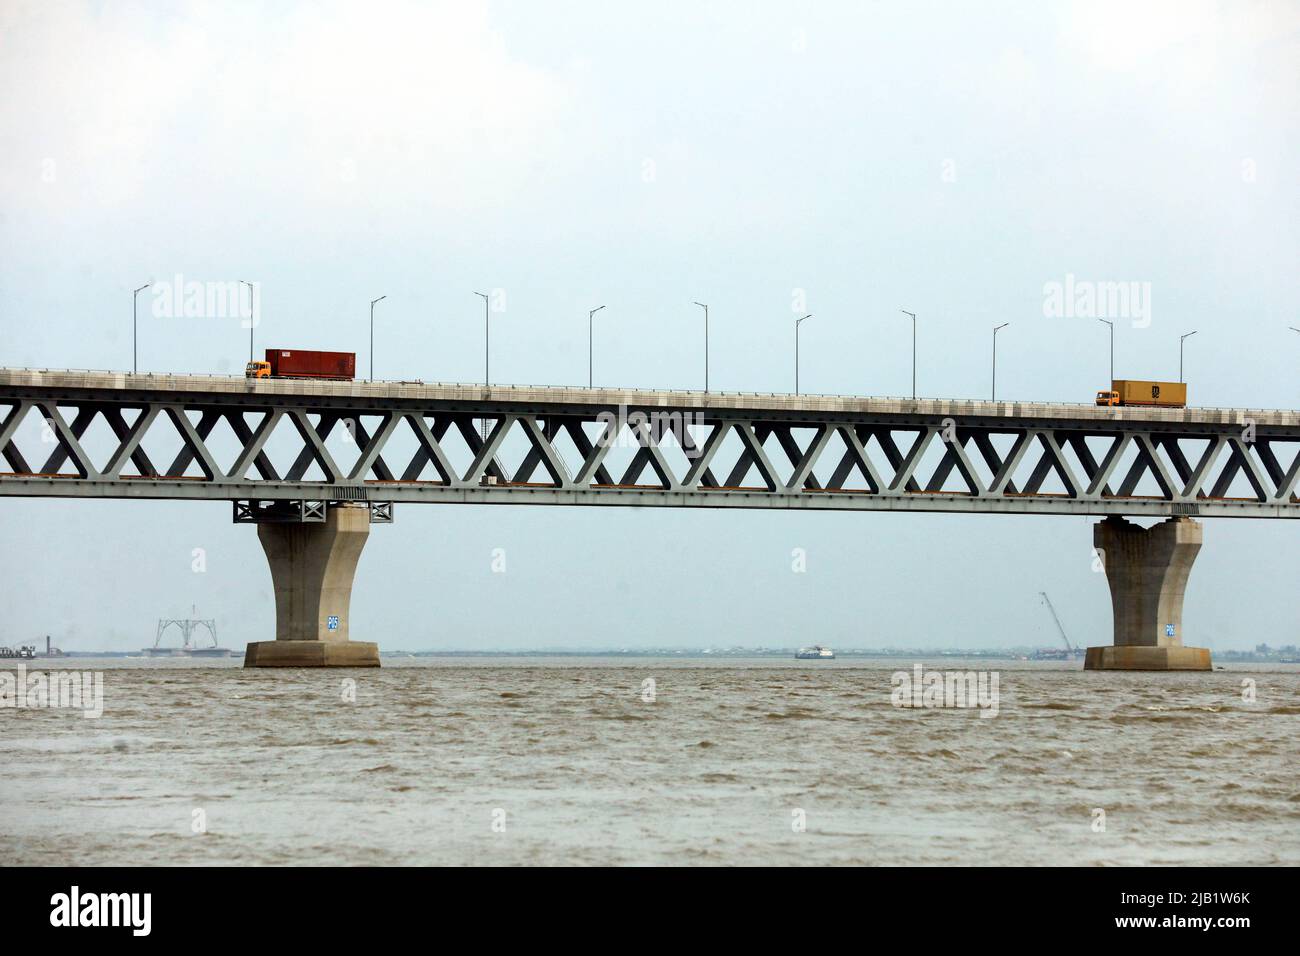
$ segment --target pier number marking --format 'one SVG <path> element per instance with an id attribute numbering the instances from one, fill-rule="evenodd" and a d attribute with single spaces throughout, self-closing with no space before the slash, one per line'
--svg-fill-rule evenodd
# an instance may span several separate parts
<path id="1" fill-rule="evenodd" d="M 331 630 L 337 629 L 339 625 L 339 619 L 337 615 L 329 615 L 327 618 L 327 628 Z M 1173 628 L 1171 624 L 1169 628 Z"/>
<path id="2" fill-rule="evenodd" d="M 1165 630 L 1166 636 L 1170 637 L 1174 637 L 1176 632 L 1175 625 L 1171 623 L 1165 625 Z"/>

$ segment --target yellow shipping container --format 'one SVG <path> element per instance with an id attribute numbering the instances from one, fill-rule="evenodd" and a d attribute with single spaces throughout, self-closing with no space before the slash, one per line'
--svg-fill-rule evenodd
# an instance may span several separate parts
<path id="1" fill-rule="evenodd" d="M 1186 407 L 1187 389 L 1185 383 L 1132 380 L 1112 380 L 1112 390 L 1118 394 L 1119 404 L 1123 406 L 1143 406 Z"/>

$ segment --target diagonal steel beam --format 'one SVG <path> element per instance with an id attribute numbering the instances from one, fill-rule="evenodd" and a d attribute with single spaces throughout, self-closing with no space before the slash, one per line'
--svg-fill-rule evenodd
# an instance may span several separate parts
<path id="1" fill-rule="evenodd" d="M 1045 430 L 1040 437 L 1048 453 L 1052 457 L 1054 466 L 1060 479 L 1065 487 L 1068 496 L 1074 498 L 1079 496 L 1081 485 L 1069 465 L 1054 432 L 1050 430 Z"/>
<path id="2" fill-rule="evenodd" d="M 285 408 L 276 407 L 269 409 L 245 442 L 241 451 L 226 476 L 230 480 L 245 481 L 247 470 L 260 453 L 270 435 L 286 412 Z M 227 419 L 234 429 L 235 421 L 228 415 Z M 238 416 L 240 412 L 236 411 L 233 415 Z"/>
<path id="3" fill-rule="evenodd" d="M 461 420 L 476 440 L 475 456 L 466 477 L 466 482 L 475 486 L 497 466 L 496 457 L 507 433 L 519 417 L 512 414 L 503 414 L 496 418 L 485 443 L 479 436 L 477 431 L 467 419 Z M 504 468 L 499 468 L 500 481 L 508 482 Z"/>
<path id="4" fill-rule="evenodd" d="M 343 473 L 325 449 L 324 443 L 335 426 L 344 416 L 342 412 L 325 411 L 319 412 L 319 420 L 316 426 L 311 425 L 307 410 L 301 408 L 285 409 L 285 414 L 298 432 L 303 442 L 303 447 L 286 475 L 287 480 L 301 480 L 314 460 L 331 482 L 337 481 Z"/>
<path id="5" fill-rule="evenodd" d="M 324 443 L 333 427 L 343 418 L 341 414 L 321 412 L 318 426 L 313 427 L 308 416 L 308 412 L 303 409 L 293 409 L 287 415 L 305 444 L 304 452 L 314 459 L 325 475 L 325 480 L 331 483 L 337 482 L 343 478 L 343 473 L 326 448 Z M 300 480 L 306 472 L 305 468 L 300 472 L 290 471 L 289 480 Z"/>
<path id="6" fill-rule="evenodd" d="M 403 474 L 402 480 L 409 482 L 417 481 L 425 466 L 431 462 L 445 485 L 458 487 L 464 485 L 459 474 L 439 444 L 452 423 L 445 416 L 435 420 L 435 426 L 431 429 L 422 413 L 416 412 L 408 412 L 403 415 L 416 435 L 419 445 Z"/>
<path id="7" fill-rule="evenodd" d="M 484 447 L 483 437 L 473 423 L 474 415 L 453 415 L 452 419 L 458 431 L 477 461 L 478 456 Z M 510 476 L 502 464 L 496 459 L 494 450 L 482 475 L 475 475 L 473 465 L 465 478 L 471 484 L 477 483 L 484 475 L 495 478 L 502 483 L 510 481 Z M 494 418 L 494 429 L 501 424 L 501 418 Z M 489 416 L 477 416 L 486 420 Z M 501 438 L 506 432 L 502 431 Z"/>
<path id="8" fill-rule="evenodd" d="M 838 425 L 836 429 L 846 449 L 827 485 L 828 490 L 846 490 L 844 484 L 855 467 L 860 471 L 872 494 L 881 494 L 885 486 L 866 450 L 866 441 L 870 440 L 871 435 L 870 430 L 863 426 Z M 859 429 L 866 435 L 865 440 L 859 433 Z"/>
<path id="9" fill-rule="evenodd" d="M 349 480 L 364 480 L 369 471 L 373 470 L 377 479 L 381 481 L 393 481 L 394 476 L 382 457 L 382 450 L 394 431 L 400 419 L 398 414 L 390 411 L 383 413 L 380 427 L 373 437 L 369 434 L 359 415 L 352 419 L 354 436 L 363 449 L 349 473 Z"/>
<path id="10" fill-rule="evenodd" d="M 1074 431 L 1065 433 L 1064 438 L 1067 446 L 1073 449 L 1084 471 L 1085 482 L 1081 487 L 1079 497 L 1090 497 L 1092 485 L 1100 467 L 1087 442 L 1088 433 Z M 1103 495 L 1109 493 L 1109 488 L 1103 488 Z"/>
<path id="11" fill-rule="evenodd" d="M 984 494 L 984 487 L 965 452 L 964 442 L 970 439 L 970 434 L 962 435 L 963 429 L 954 429 L 954 440 L 942 439 L 946 447 L 945 452 L 926 485 L 926 492 L 941 492 L 955 466 L 966 485 L 970 494 L 978 496 Z"/>
<path id="12" fill-rule="evenodd" d="M 881 448 L 889 465 L 894 471 L 894 476 L 886 486 L 887 491 L 896 493 L 902 491 L 915 492 L 920 490 L 920 485 L 910 476 L 919 461 L 919 455 L 908 465 L 911 454 L 905 458 L 898 446 L 889 427 L 873 427 L 871 431 Z M 920 446 L 928 444 L 933 435 L 933 429 L 916 430 L 916 438 L 912 446 L 912 451 L 925 450 Z M 906 467 L 907 475 L 903 478 L 902 473 Z"/>
<path id="13" fill-rule="evenodd" d="M 988 449 L 985 456 L 993 471 L 993 478 L 987 492 L 992 496 L 1020 493 L 1011 479 L 1020 466 L 1028 450 L 1033 443 L 1034 437 L 1028 429 L 1022 429 L 1015 432 L 1012 445 L 1005 460 L 999 460 L 999 455 L 987 435 Z"/>
<path id="14" fill-rule="evenodd" d="M 77 407 L 77 411 L 70 428 L 73 435 L 80 440 L 96 415 L 100 412 L 101 408 L 99 404 L 86 403 Z M 68 457 L 68 450 L 60 443 L 42 466 L 41 474 L 57 474 Z"/>
<path id="15" fill-rule="evenodd" d="M 528 456 L 536 455 L 538 460 L 546 469 L 556 487 L 573 487 L 573 482 L 567 467 L 554 447 L 551 437 L 543 433 L 533 416 L 524 416 L 519 419 L 532 446 Z M 516 482 L 527 481 L 529 477 L 522 477 L 517 469 L 514 478 Z M 548 421 L 547 431 L 553 436 L 554 432 Z M 532 467 L 527 473 L 531 476 Z"/>
<path id="16" fill-rule="evenodd" d="M 1041 450 L 1038 460 L 1022 488 L 1022 494 L 1037 495 L 1041 493 L 1041 488 L 1048 475 L 1055 470 L 1055 464 L 1050 446 L 1046 443 L 1043 430 L 1034 430 L 1033 435 Z"/>
<path id="17" fill-rule="evenodd" d="M 674 474 L 668 465 L 656 440 L 653 429 L 647 421 L 629 422 L 627 427 L 635 435 L 640 447 L 630 462 L 620 482 L 622 486 L 638 484 L 646 466 L 649 465 L 656 474 L 662 487 L 669 490 L 678 490 L 680 486 Z"/>
<path id="18" fill-rule="evenodd" d="M 1010 471 L 1003 475 L 1003 461 L 991 439 L 992 429 L 972 429 L 974 443 L 986 464 L 992 477 L 988 490 L 989 494 L 997 495 L 1005 492 L 1016 493 L 1016 485 L 1010 481 Z M 1008 453 L 1009 459 L 1016 450 L 1015 441 Z M 1023 433 L 1017 433 L 1018 437 L 1023 437 Z"/>
<path id="19" fill-rule="evenodd" d="M 30 401 L 16 400 L 0 428 L 0 450 L 16 474 L 31 474 L 30 468 L 13 441 L 16 432 L 33 406 Z"/>
<path id="20" fill-rule="evenodd" d="M 223 473 L 204 442 L 221 416 L 219 412 L 208 410 L 202 411 L 197 428 L 190 420 L 184 407 L 179 405 L 162 405 L 185 444 L 167 472 L 168 476 L 183 476 L 190 463 L 197 458 L 200 469 L 210 482 Z"/>
<path id="21" fill-rule="evenodd" d="M 701 451 L 689 429 L 689 424 L 682 428 L 681 443 L 682 450 L 690 463 L 688 470 L 688 477 L 693 468 L 695 461 L 700 457 Z M 697 481 L 689 482 L 683 478 L 682 486 L 693 489 L 698 486 L 717 488 L 719 483 L 709 468 L 705 467 Z"/>
<path id="22" fill-rule="evenodd" d="M 156 477 L 158 473 L 145 453 L 139 446 L 146 432 L 162 409 L 158 404 L 150 404 L 142 409 L 134 424 L 128 428 L 118 406 L 108 406 L 103 409 L 104 416 L 119 440 L 119 445 L 104 467 L 102 472 L 105 477 L 116 479 L 129 458 L 143 476 Z"/>
<path id="23" fill-rule="evenodd" d="M 756 438 L 752 423 L 745 421 L 731 421 L 730 425 L 741 439 L 743 449 L 727 480 L 726 486 L 730 488 L 740 487 L 740 482 L 744 480 L 751 466 L 757 468 L 764 483 L 768 490 L 773 491 L 780 487 L 775 471 L 762 446 Z"/>
<path id="24" fill-rule="evenodd" d="M 253 439 L 254 432 L 248 425 L 243 413 L 237 410 L 220 413 L 243 446 L 247 446 Z M 279 480 L 278 473 L 264 451 L 259 450 L 252 460 L 253 466 L 264 480 L 274 481 Z M 206 440 L 208 432 L 202 431 L 203 420 L 201 418 L 199 433 L 200 437 Z M 310 459 L 309 457 L 304 465 L 304 470 Z"/>
<path id="25" fill-rule="evenodd" d="M 969 430 L 958 429 L 955 441 L 948 443 L 949 449 L 956 461 L 956 467 L 966 483 L 970 493 L 975 496 L 981 496 L 985 494 L 986 490 L 978 473 L 968 455 L 964 443 L 970 439 Z M 963 438 L 963 430 L 967 434 Z"/>
<path id="26" fill-rule="evenodd" d="M 920 490 L 920 486 L 912 476 L 939 429 L 935 426 L 927 426 L 924 430 L 919 432 L 911 448 L 905 457 L 901 458 L 896 466 L 896 472 L 889 484 L 889 490 L 895 492 L 904 489 L 910 492 Z M 892 465 L 898 453 L 898 449 L 888 429 L 881 429 L 874 432 Z"/>
<path id="27" fill-rule="evenodd" d="M 562 426 L 568 433 L 583 461 L 573 483 L 578 486 L 591 485 L 593 476 L 597 485 L 614 485 L 613 477 L 601 463 L 608 452 L 613 436 L 609 434 L 614 428 L 613 422 L 605 422 L 605 430 L 600 441 L 606 442 L 605 435 L 609 435 L 607 442 L 603 447 L 599 444 L 594 444 L 584 430 L 582 420 L 575 417 L 565 417 Z"/>
<path id="28" fill-rule="evenodd" d="M 58 412 L 57 402 L 36 402 L 36 407 L 53 429 L 59 441 L 67 453 L 72 458 L 74 466 L 83 478 L 100 478 L 101 474 L 94 466 L 78 439 Z"/>
<path id="29" fill-rule="evenodd" d="M 1161 435 L 1152 435 L 1151 439 L 1156 448 L 1165 452 L 1172 466 L 1180 484 L 1179 489 L 1184 488 L 1192 473 L 1192 469 L 1181 448 L 1177 436 Z M 1179 497 L 1183 497 L 1181 490 L 1179 490 Z"/>
<path id="30" fill-rule="evenodd" d="M 1098 468 L 1091 476 L 1086 496 L 1091 498 L 1112 497 L 1113 493 L 1109 485 L 1110 480 L 1116 469 L 1132 438 L 1129 432 L 1113 435 L 1112 444 L 1105 454 Z"/>
<path id="31" fill-rule="evenodd" d="M 731 428 L 726 422 L 718 421 L 713 424 L 712 429 L 704 444 L 698 451 L 681 483 L 684 489 L 693 491 L 702 488 L 715 488 L 719 486 L 710 469 L 710 464 Z"/>
<path id="32" fill-rule="evenodd" d="M 1296 454 L 1290 468 L 1283 469 L 1276 456 L 1270 439 L 1259 439 L 1256 443 L 1257 451 L 1264 463 L 1270 477 L 1274 483 L 1276 490 L 1274 497 L 1278 500 L 1285 500 L 1292 494 L 1300 477 L 1300 446 L 1296 450 Z"/>
<path id="33" fill-rule="evenodd" d="M 1245 444 L 1240 438 L 1234 437 L 1225 439 L 1230 451 L 1230 456 L 1210 495 L 1217 498 L 1226 497 L 1236 473 L 1242 470 L 1259 501 L 1267 501 L 1269 497 L 1263 476 Z"/>
<path id="34" fill-rule="evenodd" d="M 1191 471 L 1184 484 L 1182 498 L 1202 498 L 1206 497 L 1203 487 L 1206 480 L 1226 443 L 1222 436 L 1216 436 L 1208 443 L 1197 464 Z"/>
<path id="35" fill-rule="evenodd" d="M 788 427 L 776 431 L 778 441 L 794 467 L 791 475 L 786 484 L 787 490 L 820 490 L 821 486 L 814 474 L 814 468 L 834 432 L 829 424 L 820 424 L 806 450 L 801 452 L 797 443 L 792 434 L 792 429 Z"/>

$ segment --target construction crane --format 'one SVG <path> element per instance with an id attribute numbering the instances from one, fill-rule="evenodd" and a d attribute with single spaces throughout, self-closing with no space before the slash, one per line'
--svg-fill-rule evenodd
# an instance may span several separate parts
<path id="1" fill-rule="evenodd" d="M 1076 656 L 1077 650 L 1070 643 L 1055 609 L 1046 592 L 1040 592 L 1041 597 L 1051 613 L 1052 616 L 1066 649 L 1067 654 L 1071 657 Z"/>

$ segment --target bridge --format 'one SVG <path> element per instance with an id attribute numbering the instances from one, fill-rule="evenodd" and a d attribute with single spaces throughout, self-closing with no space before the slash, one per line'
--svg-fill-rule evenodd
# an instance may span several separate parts
<path id="1" fill-rule="evenodd" d="M 276 641 L 250 643 L 246 665 L 378 665 L 377 645 L 350 641 L 347 617 L 353 573 L 372 523 L 392 522 L 396 503 L 520 504 L 902 511 L 1099 516 L 1093 541 L 1105 560 L 1115 619 L 1114 646 L 1089 649 L 1091 668 L 1209 669 L 1209 651 L 1183 646 L 1182 593 L 1203 533 L 1197 517 L 1300 518 L 1300 413 L 1291 410 L 1120 407 L 1022 402 L 387 382 L 342 382 L 54 370 L 0 369 L 0 496 L 230 500 L 234 521 L 255 524 L 272 569 L 277 603 Z M 1145 530 L 1125 517 L 1165 520 Z"/>

